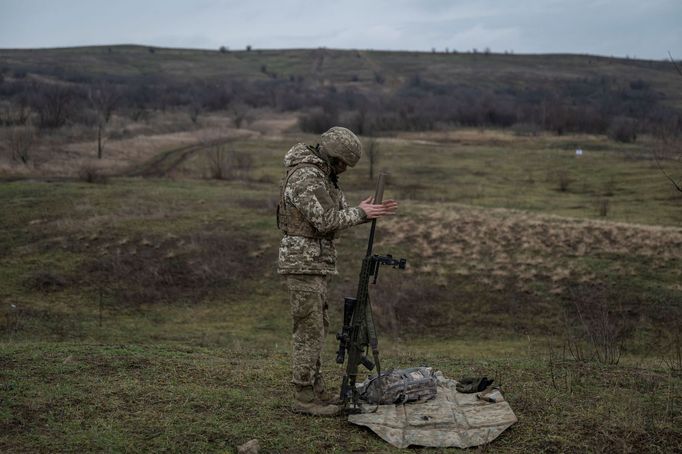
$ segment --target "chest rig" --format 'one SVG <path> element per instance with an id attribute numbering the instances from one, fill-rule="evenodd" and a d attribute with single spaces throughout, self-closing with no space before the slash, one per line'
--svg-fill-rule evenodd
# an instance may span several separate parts
<path id="1" fill-rule="evenodd" d="M 326 239 L 330 240 L 334 239 L 334 232 L 324 233 L 319 232 L 304 216 L 298 209 L 285 201 L 285 191 L 290 178 L 297 170 L 306 167 L 311 167 L 319 169 L 319 167 L 311 163 L 301 163 L 288 169 L 282 181 L 280 189 L 280 198 L 277 207 L 277 228 L 287 235 L 294 236 L 299 236 L 316 239 Z"/>

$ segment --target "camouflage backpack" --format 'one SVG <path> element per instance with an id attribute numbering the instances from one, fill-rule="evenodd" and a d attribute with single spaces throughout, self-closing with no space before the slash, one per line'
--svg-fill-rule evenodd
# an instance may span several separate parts
<path id="1" fill-rule="evenodd" d="M 419 400 L 424 401 L 435 398 L 437 390 L 437 381 L 430 367 L 416 367 L 418 368 L 399 369 L 386 372 L 379 377 L 372 377 L 367 380 L 361 385 L 360 398 L 371 404 L 396 404 Z"/>

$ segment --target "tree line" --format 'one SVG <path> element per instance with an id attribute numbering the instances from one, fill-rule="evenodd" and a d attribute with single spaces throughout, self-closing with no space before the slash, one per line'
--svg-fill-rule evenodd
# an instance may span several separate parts
<path id="1" fill-rule="evenodd" d="M 540 131 L 610 134 L 614 139 L 627 142 L 636 140 L 637 134 L 664 131 L 677 135 L 682 128 L 682 112 L 667 105 L 665 95 L 644 80 L 609 76 L 569 79 L 530 80 L 523 83 L 500 83 L 493 86 L 429 81 L 417 73 L 392 90 L 372 90 L 361 84 L 322 84 L 312 77 L 296 76 L 261 79 L 231 79 L 179 80 L 158 75 L 118 76 L 66 73 L 59 69 L 10 70 L 6 68 L 0 74 L 0 125 L 22 125 L 31 118 L 36 127 L 43 129 L 58 128 L 70 123 L 103 127 L 114 112 L 138 121 L 151 111 L 184 110 L 195 123 L 206 112 L 229 110 L 234 112 L 260 108 L 299 113 L 299 123 L 302 131 L 318 133 L 335 124 L 343 124 L 364 135 L 397 130 L 423 131 L 456 126 L 513 128 L 524 135 Z M 383 88 L 385 77 L 376 77 L 374 84 Z"/>

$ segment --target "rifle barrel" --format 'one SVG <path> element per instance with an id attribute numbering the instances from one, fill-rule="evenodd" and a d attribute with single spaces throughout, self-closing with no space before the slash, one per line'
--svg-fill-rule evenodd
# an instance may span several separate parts
<path id="1" fill-rule="evenodd" d="M 383 199 L 383 195 L 385 183 L 386 174 L 385 172 L 381 172 L 378 180 L 374 199 L 373 203 L 378 204 L 382 203 Z"/>
<path id="2" fill-rule="evenodd" d="M 383 195 L 385 183 L 386 173 L 382 171 L 379 176 L 377 184 L 374 198 L 372 204 L 378 204 L 382 203 L 383 199 Z M 373 219 L 372 221 L 366 256 L 368 257 L 372 255 L 373 245 L 377 220 Z"/>

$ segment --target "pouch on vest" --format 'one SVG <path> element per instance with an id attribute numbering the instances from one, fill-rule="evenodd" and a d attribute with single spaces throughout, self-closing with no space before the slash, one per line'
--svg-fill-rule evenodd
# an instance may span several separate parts
<path id="1" fill-rule="evenodd" d="M 386 372 L 379 377 L 373 377 L 368 379 L 361 385 L 360 398 L 371 404 L 392 404 L 403 403 L 413 401 L 425 401 L 434 398 L 437 392 L 437 381 L 430 367 L 416 367 L 418 368 L 399 369 Z"/>

